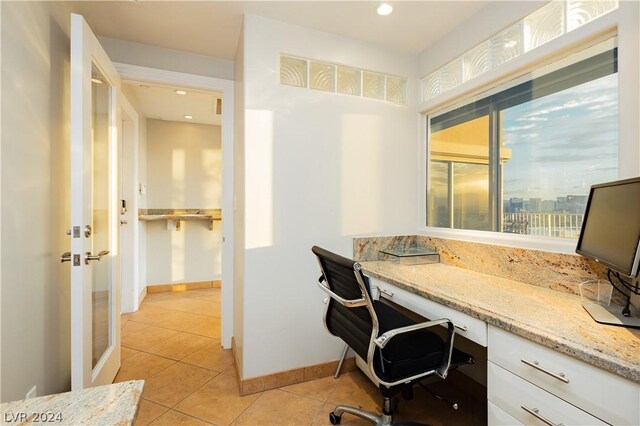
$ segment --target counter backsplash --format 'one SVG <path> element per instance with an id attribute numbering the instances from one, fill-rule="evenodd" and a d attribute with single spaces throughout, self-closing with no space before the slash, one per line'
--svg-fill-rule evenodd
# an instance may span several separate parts
<path id="1" fill-rule="evenodd" d="M 502 246 L 416 235 L 402 236 L 353 238 L 353 255 L 355 260 L 362 261 L 379 260 L 378 255 L 379 251 L 386 248 L 413 247 L 420 245 L 435 246 L 440 254 L 441 263 L 483 273 L 569 293 L 579 294 L 578 285 L 587 280 L 599 278 L 606 279 L 606 268 L 581 256 Z M 614 290 L 612 303 L 622 304 L 625 300 L 618 292 Z"/>

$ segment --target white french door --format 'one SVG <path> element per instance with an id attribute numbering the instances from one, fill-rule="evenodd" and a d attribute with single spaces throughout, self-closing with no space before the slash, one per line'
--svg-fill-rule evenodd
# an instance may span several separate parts
<path id="1" fill-rule="evenodd" d="M 117 71 L 81 14 L 71 14 L 71 159 L 70 163 L 71 201 L 71 311 L 71 359 L 72 391 L 112 382 L 120 366 L 120 296 L 118 244 L 119 232 L 117 202 L 118 198 L 117 143 L 119 119 L 118 114 L 118 96 L 120 81 Z"/>

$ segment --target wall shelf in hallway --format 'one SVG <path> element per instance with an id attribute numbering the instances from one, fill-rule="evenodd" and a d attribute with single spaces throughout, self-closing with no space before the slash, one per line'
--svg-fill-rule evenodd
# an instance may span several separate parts
<path id="1" fill-rule="evenodd" d="M 221 220 L 221 209 L 139 209 L 139 220 L 151 221 L 160 220 L 167 220 L 167 229 L 179 231 L 180 230 L 181 222 L 187 220 L 205 220 L 209 222 L 209 230 L 213 230 L 214 221 Z"/>

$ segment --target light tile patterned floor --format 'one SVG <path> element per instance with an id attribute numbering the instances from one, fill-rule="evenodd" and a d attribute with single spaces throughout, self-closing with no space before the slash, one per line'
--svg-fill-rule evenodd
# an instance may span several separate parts
<path id="1" fill-rule="evenodd" d="M 138 312 L 122 315 L 122 366 L 115 380 L 146 379 L 145 389 L 136 421 L 136 425 L 301 425 L 329 425 L 328 416 L 337 404 L 353 405 L 378 412 L 381 401 L 379 390 L 359 371 L 344 374 L 338 379 L 330 377 L 246 396 L 239 396 L 231 352 L 220 347 L 220 289 L 203 289 L 180 292 L 151 293 L 147 296 Z M 406 401 L 401 399 L 396 413 L 398 418 L 438 425 L 481 425 L 486 423 L 486 395 L 468 395 L 464 389 L 456 388 L 448 381 L 432 384 L 432 389 L 459 402 L 462 408 L 456 411 L 416 386 L 414 400 Z M 342 419 L 342 425 L 368 425 L 365 421 L 345 414 Z"/>

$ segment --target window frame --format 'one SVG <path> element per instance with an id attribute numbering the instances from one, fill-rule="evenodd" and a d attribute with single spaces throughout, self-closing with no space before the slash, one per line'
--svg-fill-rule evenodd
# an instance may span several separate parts
<path id="1" fill-rule="evenodd" d="M 440 115 L 504 91 L 535 78 L 540 70 L 548 68 L 545 74 L 565 67 L 597 54 L 592 51 L 594 47 L 610 39 L 619 50 L 619 36 L 616 22 L 619 18 L 617 12 L 603 19 L 595 21 L 569 35 L 561 37 L 538 50 L 518 58 L 525 65 L 521 65 L 517 74 L 507 72 L 500 75 L 499 70 L 490 74 L 490 83 L 464 84 L 447 95 L 443 95 L 422 106 L 420 112 L 420 159 L 421 169 L 420 224 L 418 228 L 419 233 L 435 237 L 470 241 L 496 245 L 500 245 L 554 252 L 575 254 L 576 240 L 564 238 L 512 234 L 495 231 L 484 231 L 434 227 L 427 226 L 427 210 L 430 152 L 429 146 L 430 124 L 429 115 Z M 634 150 L 633 141 L 624 141 L 620 131 L 618 143 L 618 177 L 622 178 L 640 173 L 640 164 L 629 167 L 623 161 L 626 152 Z M 623 85 L 618 84 L 619 104 L 621 104 Z M 619 113 L 618 119 L 619 129 L 621 121 Z M 594 37 L 592 33 L 600 28 Z"/>
<path id="2" fill-rule="evenodd" d="M 575 61 L 537 77 L 533 77 L 522 83 L 507 87 L 497 87 L 498 91 L 479 100 L 470 102 L 446 112 L 433 114 L 427 117 L 431 129 L 434 133 L 482 117 L 487 116 L 489 120 L 488 137 L 488 166 L 487 171 L 489 180 L 488 195 L 488 226 L 492 232 L 503 232 L 503 216 L 502 211 L 503 201 L 498 194 L 503 193 L 502 168 L 499 161 L 500 151 L 500 113 L 505 110 L 555 94 L 574 87 L 616 74 L 616 82 L 618 69 L 617 63 L 618 53 L 614 38 L 586 51 L 595 52 L 586 58 Z M 450 214 L 451 218 L 449 227 L 455 229 L 469 229 L 467 228 L 454 228 L 454 210 Z M 428 219 L 429 203 L 427 199 L 426 206 Z"/>

